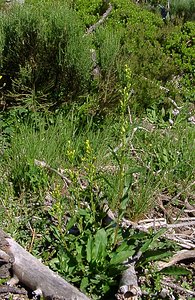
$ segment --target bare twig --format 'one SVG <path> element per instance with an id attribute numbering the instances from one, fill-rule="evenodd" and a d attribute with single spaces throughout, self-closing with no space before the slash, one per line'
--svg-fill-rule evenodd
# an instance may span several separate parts
<path id="1" fill-rule="evenodd" d="M 102 16 L 98 21 L 98 22 L 94 24 L 88 28 L 85 35 L 89 35 L 90 34 L 95 30 L 96 30 L 97 27 L 103 23 L 110 13 L 112 9 L 112 6 L 109 2 L 109 6 L 108 8 Z"/>
<path id="2" fill-rule="evenodd" d="M 191 226 L 195 225 L 195 221 L 191 221 L 189 222 L 183 222 L 175 224 L 169 224 L 165 225 L 165 227 L 170 228 L 178 228 Z"/>
<path id="3" fill-rule="evenodd" d="M 177 285 L 173 283 L 167 282 L 164 280 L 162 280 L 161 283 L 162 285 L 172 288 L 177 291 L 184 292 L 182 293 L 188 294 L 194 296 L 195 296 L 195 292 L 184 288 Z"/>
<path id="4" fill-rule="evenodd" d="M 189 241 L 189 240 L 182 239 L 180 236 L 173 234 L 168 234 L 168 233 L 164 235 L 167 239 L 172 240 L 176 242 L 177 242 L 177 244 L 186 249 L 193 249 L 195 248 L 195 244 L 190 242 Z"/>
<path id="5" fill-rule="evenodd" d="M 175 196 L 169 201 L 172 202 L 173 202 L 178 199 L 181 194 L 194 185 L 195 185 L 195 181 L 192 182 L 185 188 L 181 191 Z"/>
<path id="6" fill-rule="evenodd" d="M 180 218 L 173 218 L 173 221 L 195 221 L 195 217 L 182 217 Z M 138 221 L 138 224 L 146 224 L 154 222 L 154 219 L 150 218 L 152 219 L 145 219 Z M 166 219 L 164 218 L 157 218 L 156 220 L 155 218 L 155 222 L 159 222 L 159 224 L 162 222 L 167 224 Z"/>
<path id="7" fill-rule="evenodd" d="M 62 179 L 66 185 L 68 187 L 71 183 L 71 179 L 70 181 L 67 177 L 57 170 L 49 166 L 46 162 L 37 160 L 35 158 L 34 162 L 36 166 L 40 166 L 40 167 L 48 169 L 48 170 L 53 172 L 55 173 L 62 178 Z"/>
<path id="8" fill-rule="evenodd" d="M 130 107 L 128 105 L 128 111 L 129 117 L 129 121 L 131 125 L 133 124 L 132 119 L 131 110 L 130 112 Z"/>
<path id="9" fill-rule="evenodd" d="M 167 224 L 166 218 L 165 221 L 160 223 L 160 222 L 155 221 L 155 227 L 166 227 L 167 229 L 174 228 L 178 228 L 191 226 L 195 225 L 195 221 L 183 222 L 172 224 Z M 154 224 L 154 222 L 147 224 L 137 225 L 137 229 L 146 229 L 153 228 Z"/>
<path id="10" fill-rule="evenodd" d="M 171 266 L 174 265 L 180 261 L 182 261 L 188 259 L 193 259 L 191 258 L 195 259 L 195 250 L 182 250 L 180 251 L 174 255 L 168 263 L 164 262 L 159 262 L 159 270 L 162 270 L 163 269 Z"/>
<path id="11" fill-rule="evenodd" d="M 195 206 L 190 204 L 187 199 L 184 201 L 185 206 L 188 210 L 188 211 L 191 215 L 195 217 Z"/>
<path id="12" fill-rule="evenodd" d="M 144 130 L 148 132 L 150 131 L 145 128 L 140 126 L 137 127 L 135 127 L 132 132 L 132 134 L 127 137 L 125 141 L 125 145 L 126 144 L 130 141 L 132 141 L 133 137 L 134 137 L 135 133 L 138 129 Z M 118 152 L 119 149 L 123 147 L 124 144 L 122 142 L 117 146 L 113 149 L 114 154 L 115 153 Z M 110 152 L 104 157 L 106 157 L 110 156 L 112 152 Z"/>
<path id="13" fill-rule="evenodd" d="M 178 107 L 177 103 L 171 98 L 169 96 L 168 99 L 178 111 L 179 110 L 183 107 Z M 163 86 L 159 85 L 159 88 L 164 91 L 168 94 L 170 91 L 169 89 Z M 143 77 L 143 79 L 144 79 L 148 81 L 150 80 L 146 77 Z"/>

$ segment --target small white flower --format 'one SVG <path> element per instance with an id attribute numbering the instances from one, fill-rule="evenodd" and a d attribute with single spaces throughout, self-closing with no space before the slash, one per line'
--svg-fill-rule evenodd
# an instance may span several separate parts
<path id="1" fill-rule="evenodd" d="M 171 125 L 175 124 L 173 123 L 175 122 L 171 119 L 169 119 L 170 126 Z"/>
<path id="2" fill-rule="evenodd" d="M 173 115 L 176 116 L 181 112 L 177 109 L 174 109 L 172 112 Z"/>

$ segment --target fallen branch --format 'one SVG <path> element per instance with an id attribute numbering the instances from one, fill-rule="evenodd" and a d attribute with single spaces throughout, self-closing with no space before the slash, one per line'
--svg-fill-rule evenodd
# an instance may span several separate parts
<path id="1" fill-rule="evenodd" d="M 181 191 L 175 196 L 169 201 L 172 202 L 173 202 L 178 199 L 181 194 L 194 185 L 195 185 L 195 181 L 192 182 L 185 188 Z"/>
<path id="2" fill-rule="evenodd" d="M 184 288 L 172 283 L 168 282 L 167 282 L 163 280 L 162 282 L 161 280 L 161 284 L 168 287 L 172 288 L 177 291 L 184 292 L 182 293 L 188 294 L 194 296 L 195 296 L 195 292 Z"/>
<path id="3" fill-rule="evenodd" d="M 122 276 L 120 282 L 118 291 L 116 295 L 115 295 L 117 300 L 122 300 L 126 299 L 131 300 L 138 300 L 141 295 L 141 291 L 138 285 L 137 275 L 136 274 L 134 266 L 134 264 L 133 262 L 122 274 Z"/>
<path id="4" fill-rule="evenodd" d="M 190 204 L 187 199 L 184 201 L 185 207 L 190 211 L 188 211 L 194 218 L 195 216 L 195 206 Z"/>
<path id="5" fill-rule="evenodd" d="M 102 16 L 98 21 L 98 22 L 94 24 L 87 29 L 86 34 L 87 35 L 91 34 L 97 27 L 103 23 L 110 13 L 112 9 L 112 6 L 109 2 L 109 6 L 108 8 Z"/>
<path id="6" fill-rule="evenodd" d="M 177 236 L 174 232 L 174 234 L 166 234 L 164 235 L 167 239 L 175 241 L 179 245 L 185 249 L 193 249 L 195 248 L 195 244 L 192 242 L 191 242 L 188 240 L 181 238 L 178 234 Z"/>
<path id="7" fill-rule="evenodd" d="M 36 258 L 29 253 L 16 242 L 1 230 L 0 231 L 0 244 L 1 250 L 7 254 L 13 259 L 12 266 L 13 278 L 9 281 L 9 285 L 13 285 L 19 282 L 23 284 L 33 291 L 38 295 L 42 295 L 44 299 L 48 299 L 71 300 L 90 300 L 87 296 L 82 293 L 76 288 L 67 282 L 58 275 L 52 271 L 46 266 L 43 264 Z"/>
<path id="8" fill-rule="evenodd" d="M 48 170 L 53 172 L 57 174 L 57 175 L 61 177 L 64 182 L 67 188 L 71 183 L 71 182 L 67 177 L 57 170 L 49 166 L 46 162 L 37 160 L 36 158 L 34 161 L 35 165 L 40 167 L 48 169 Z"/>
<path id="9" fill-rule="evenodd" d="M 195 220 L 187 222 L 183 222 L 171 224 L 168 224 L 165 218 L 164 221 L 158 221 L 158 219 L 150 223 L 144 224 L 143 223 L 139 225 L 139 224 L 136 225 L 136 229 L 142 230 L 144 231 L 149 229 L 150 228 L 160 228 L 164 227 L 168 229 L 175 228 L 179 228 L 191 226 L 195 225 Z M 128 220 L 124 220 L 128 225 L 129 221 Z"/>
<path id="10" fill-rule="evenodd" d="M 178 107 L 177 103 L 171 98 L 169 96 L 168 99 L 179 112 L 182 107 Z M 163 86 L 159 85 L 159 88 L 164 91 L 168 94 L 170 91 L 171 90 Z M 144 80 L 145 78 L 145 80 L 153 82 L 153 81 L 147 78 L 148 77 L 143 77 Z"/>
<path id="11" fill-rule="evenodd" d="M 195 259 L 195 250 L 182 250 L 180 251 L 173 256 L 170 261 L 166 263 L 167 262 L 159 262 L 159 270 L 162 270 L 163 269 L 171 266 L 174 265 L 179 262 L 187 259 L 193 259 L 191 258 Z"/>
<path id="12" fill-rule="evenodd" d="M 139 129 L 144 130 L 148 132 L 149 131 L 145 128 L 140 126 L 136 127 L 135 127 L 132 132 L 132 134 L 127 137 L 125 141 L 125 144 L 126 144 L 132 141 L 136 131 Z M 105 156 L 106 157 L 110 156 L 113 152 L 116 153 L 123 147 L 124 143 L 124 142 L 121 142 L 119 145 L 114 148 L 112 152 L 107 153 Z M 136 149 L 132 148 L 132 152 L 133 151 Z"/>

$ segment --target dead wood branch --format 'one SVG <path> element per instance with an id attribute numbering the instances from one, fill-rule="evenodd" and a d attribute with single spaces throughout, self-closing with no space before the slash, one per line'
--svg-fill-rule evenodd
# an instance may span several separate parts
<path id="1" fill-rule="evenodd" d="M 15 294 L 19 294 L 26 295 L 27 293 L 28 292 L 24 289 L 19 288 L 10 286 L 8 285 L 9 286 L 0 285 L 0 294 L 8 293 Z"/>
<path id="2" fill-rule="evenodd" d="M 125 144 L 131 143 L 131 141 L 132 141 L 135 134 L 138 129 L 148 131 L 146 132 L 150 132 L 145 128 L 140 126 L 136 127 L 135 127 L 132 132 L 132 134 L 127 137 L 125 141 Z M 123 147 L 124 143 L 120 143 L 119 145 L 114 148 L 112 152 L 109 152 L 109 153 L 104 156 L 107 157 L 111 155 L 113 151 L 115 153 L 116 153 Z M 135 149 L 133 148 L 130 150 L 135 151 Z M 132 144 L 131 145 L 132 147 Z"/>
<path id="3" fill-rule="evenodd" d="M 170 240 L 174 241 L 183 248 L 186 249 L 194 249 L 195 245 L 195 244 L 181 238 L 177 235 L 175 233 L 173 234 L 165 234 L 164 237 Z"/>
<path id="4" fill-rule="evenodd" d="M 62 179 L 66 185 L 68 187 L 71 183 L 71 182 L 67 177 L 57 170 L 49 166 L 46 162 L 37 160 L 35 159 L 34 161 L 35 165 L 40 167 L 48 169 L 48 170 L 53 172 L 55 173 L 62 178 Z"/>
<path id="5" fill-rule="evenodd" d="M 179 110 L 183 107 L 178 107 L 177 103 L 171 98 L 169 96 L 168 99 L 179 112 L 181 111 Z M 163 86 L 159 85 L 160 90 L 162 90 L 166 92 L 168 94 L 170 91 L 171 90 Z M 154 82 L 152 81 L 146 77 L 143 77 L 143 79 L 149 81 Z"/>
<path id="6" fill-rule="evenodd" d="M 162 282 L 161 280 L 161 284 L 165 286 L 169 287 L 177 291 L 182 292 L 186 294 L 188 294 L 192 296 L 195 296 L 195 292 L 181 287 L 175 284 L 168 282 L 167 283 L 164 279 Z"/>
<path id="7" fill-rule="evenodd" d="M 170 261 L 166 263 L 167 262 L 160 262 L 159 265 L 159 270 L 162 270 L 163 269 L 171 266 L 174 265 L 179 262 L 187 259 L 195 259 L 195 250 L 182 250 L 180 251 L 173 256 Z"/>
<path id="8" fill-rule="evenodd" d="M 185 207 L 189 210 L 189 214 L 193 216 L 194 218 L 195 216 L 195 206 L 190 204 L 187 199 L 184 201 Z"/>
<path id="9" fill-rule="evenodd" d="M 125 300 L 123 299 L 130 300 L 138 300 L 141 295 L 141 291 L 138 285 L 137 277 L 134 266 L 134 264 L 133 262 L 122 274 L 122 275 L 119 286 L 119 289 L 116 295 L 116 299 L 119 300 Z"/>
<path id="10" fill-rule="evenodd" d="M 62 300 L 89 300 L 89 298 L 82 293 L 76 288 L 67 282 L 58 275 L 52 271 L 46 266 L 43 264 L 36 258 L 29 253 L 16 242 L 11 238 L 6 235 L 1 229 L 0 232 L 0 238 L 1 244 L 8 245 L 1 250 L 6 252 L 9 256 L 14 258 L 12 265 L 12 271 L 14 275 L 14 279 L 10 279 L 10 286 L 18 281 L 25 285 L 33 291 L 40 291 L 45 299 L 52 299 L 56 298 Z"/>
<path id="11" fill-rule="evenodd" d="M 88 28 L 85 35 L 89 35 L 90 34 L 95 30 L 96 30 L 97 27 L 103 23 L 110 13 L 112 9 L 112 6 L 109 2 L 109 6 L 108 8 L 102 16 L 98 21 L 98 22 L 94 24 Z"/>
<path id="12" fill-rule="evenodd" d="M 191 187 L 194 185 L 195 185 L 195 181 L 192 182 L 185 188 L 181 191 L 169 201 L 172 202 L 173 202 L 178 199 L 181 194 L 186 191 Z"/>

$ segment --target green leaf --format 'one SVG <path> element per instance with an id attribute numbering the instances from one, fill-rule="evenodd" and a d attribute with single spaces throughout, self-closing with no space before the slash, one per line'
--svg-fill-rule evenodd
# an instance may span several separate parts
<path id="1" fill-rule="evenodd" d="M 124 242 L 117 248 L 116 252 L 120 252 L 129 250 L 129 245 L 125 242 Z"/>
<path id="2" fill-rule="evenodd" d="M 50 267 L 56 270 L 58 268 L 55 266 L 59 264 L 59 260 L 56 256 L 56 258 L 52 258 L 54 259 L 50 260 L 49 265 Z"/>
<path id="3" fill-rule="evenodd" d="M 120 158 L 119 160 L 118 156 L 112 147 L 109 145 L 110 150 L 111 148 L 111 154 L 112 152 L 113 156 L 116 160 L 119 166 L 121 165 Z"/>
<path id="4" fill-rule="evenodd" d="M 69 231 L 74 225 L 76 221 L 76 217 L 72 217 L 74 218 L 71 218 L 68 222 L 66 226 L 66 230 Z"/>
<path id="5" fill-rule="evenodd" d="M 161 228 L 153 237 L 148 239 L 140 249 L 142 252 L 143 253 L 147 251 L 149 249 L 153 247 L 154 247 L 154 245 L 157 239 L 164 234 L 167 230 L 167 228 Z"/>
<path id="6" fill-rule="evenodd" d="M 153 237 L 153 241 L 157 240 L 157 239 L 163 235 L 167 230 L 167 228 L 162 228 L 159 230 L 158 231 Z"/>
<path id="7" fill-rule="evenodd" d="M 149 248 L 153 241 L 153 239 L 148 239 L 140 249 L 140 250 L 142 253 L 146 252 Z"/>
<path id="8" fill-rule="evenodd" d="M 78 243 L 76 242 L 75 246 L 76 248 L 77 253 L 75 259 L 76 257 L 77 262 L 81 264 L 82 264 L 82 246 Z"/>
<path id="9" fill-rule="evenodd" d="M 86 287 L 88 286 L 89 282 L 87 277 L 83 277 L 81 281 L 80 288 L 82 291 L 85 291 Z"/>
<path id="10" fill-rule="evenodd" d="M 93 255 L 92 260 L 95 261 L 95 260 L 99 261 L 104 257 L 105 257 L 107 253 L 106 254 L 107 240 L 107 236 L 106 232 L 103 228 L 99 230 L 98 230 L 95 236 L 94 243 L 93 251 Z"/>
<path id="11" fill-rule="evenodd" d="M 110 187 L 115 190 L 116 190 L 115 186 L 103 175 L 99 176 L 98 175 L 98 179 L 103 179 L 108 185 Z"/>
<path id="12" fill-rule="evenodd" d="M 90 263 L 92 261 L 92 257 L 93 243 L 93 239 L 91 235 L 88 239 L 86 248 L 87 256 L 87 261 Z"/>
<path id="13" fill-rule="evenodd" d="M 88 215 L 88 211 L 85 209 L 81 209 L 81 207 L 78 211 L 81 216 L 85 216 Z"/>
<path id="14" fill-rule="evenodd" d="M 182 275 L 187 275 L 191 274 L 191 271 L 186 268 L 177 266 L 171 266 L 166 268 L 165 268 L 159 272 L 159 273 L 167 275 L 171 275 L 175 276 Z"/>
<path id="15" fill-rule="evenodd" d="M 145 252 L 143 257 L 144 263 L 146 263 L 152 261 L 162 260 L 163 259 L 171 256 L 172 255 L 172 251 L 168 251 L 167 249 L 159 249 L 161 250 L 157 249 L 159 250 L 150 250 Z"/>
<path id="16" fill-rule="evenodd" d="M 127 259 L 132 256 L 135 252 L 135 250 L 133 249 L 129 249 L 131 250 L 123 251 L 122 251 L 118 253 L 114 253 L 114 254 L 111 259 L 110 264 L 115 265 L 121 264 L 122 263 Z"/>

